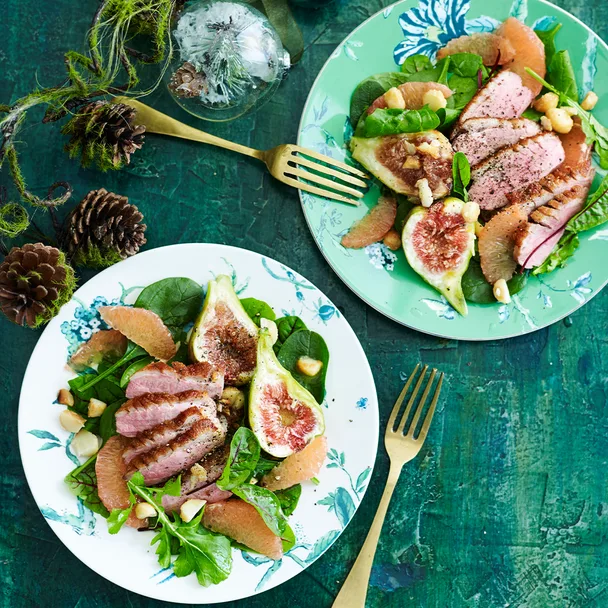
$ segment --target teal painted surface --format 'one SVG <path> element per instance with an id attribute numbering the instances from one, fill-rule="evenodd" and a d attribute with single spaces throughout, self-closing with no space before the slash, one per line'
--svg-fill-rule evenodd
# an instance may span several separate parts
<path id="1" fill-rule="evenodd" d="M 572 316 L 570 327 L 565 322 L 518 339 L 482 344 L 452 342 L 424 336 L 385 319 L 358 300 L 327 267 L 305 224 L 295 192 L 275 182 L 253 162 L 212 148 L 151 137 L 128 171 L 108 175 L 81 169 L 58 152 L 63 142 L 57 128 L 35 124 L 23 133 L 29 145 L 22 149 L 30 185 L 39 194 L 59 178 L 73 183 L 76 198 L 101 185 L 131 198 L 147 216 L 149 247 L 191 241 L 231 243 L 269 255 L 299 270 L 339 305 L 361 339 L 376 377 L 383 424 L 402 383 L 400 377 L 420 359 L 445 371 L 450 381 L 423 453 L 404 470 L 384 529 L 368 599 L 368 607 L 493 608 L 501 606 L 602 608 L 608 605 L 608 433 L 607 412 L 608 294 L 602 293 Z M 0 468 L 0 605 L 8 607 L 155 607 L 164 605 L 126 592 L 102 579 L 74 558 L 54 536 L 30 496 L 20 463 L 16 435 L 17 403 L 22 375 L 40 333 L 14 327 L 1 319 L 0 336 L 4 356 L 0 364 L 1 411 Z M 96 1 L 56 0 L 52 5 L 31 0 L 3 0 L 0 9 L 0 94 L 13 100 L 31 88 L 37 80 L 48 86 L 63 78 L 62 52 L 79 47 Z M 344 0 L 317 11 L 297 10 L 307 44 L 305 55 L 272 100 L 257 113 L 228 124 L 203 127 L 217 135 L 262 148 L 294 140 L 303 103 L 317 72 L 335 47 L 356 25 L 388 3 L 375 0 Z M 360 547 L 373 516 L 388 469 L 387 455 L 381 448 L 368 493 L 352 523 L 330 551 L 304 573 L 279 588 L 238 604 L 248 608 L 330 606 Z M 608 6 L 604 1 L 563 0 L 558 3 L 608 39 Z M 149 102 L 188 123 L 198 125 L 160 90 Z"/>

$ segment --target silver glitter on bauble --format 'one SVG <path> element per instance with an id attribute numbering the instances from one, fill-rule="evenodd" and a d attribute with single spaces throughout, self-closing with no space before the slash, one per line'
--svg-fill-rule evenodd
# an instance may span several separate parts
<path id="1" fill-rule="evenodd" d="M 176 45 L 169 77 L 168 87 L 176 102 L 191 113 L 203 119 L 218 121 L 234 119 L 269 99 L 290 66 L 289 55 L 284 49 L 278 36 L 264 15 L 244 3 L 231 1 L 215 0 L 188 3 L 177 19 L 172 33 Z"/>

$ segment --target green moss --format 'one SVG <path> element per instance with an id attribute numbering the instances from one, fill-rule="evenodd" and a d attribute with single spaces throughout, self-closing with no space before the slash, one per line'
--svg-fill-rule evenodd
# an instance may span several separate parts
<path id="1" fill-rule="evenodd" d="M 25 208 L 21 205 L 17 203 L 5 203 L 0 209 L 0 235 L 12 238 L 16 237 L 27 229 L 30 223 L 29 216 Z"/>
<path id="2" fill-rule="evenodd" d="M 75 266 L 82 267 L 86 267 L 96 269 L 106 268 L 122 260 L 123 259 L 117 251 L 113 249 L 104 249 L 94 246 L 85 250 L 79 249 L 73 257 L 72 261 Z"/>
<path id="3" fill-rule="evenodd" d="M 67 262 L 64 254 L 60 253 L 59 259 L 57 265 L 63 266 L 66 271 L 66 276 L 64 284 L 58 287 L 58 297 L 48 306 L 43 314 L 37 316 L 33 328 L 37 328 L 50 320 L 56 316 L 63 305 L 67 303 L 71 298 L 76 288 L 77 282 L 74 270 Z"/>

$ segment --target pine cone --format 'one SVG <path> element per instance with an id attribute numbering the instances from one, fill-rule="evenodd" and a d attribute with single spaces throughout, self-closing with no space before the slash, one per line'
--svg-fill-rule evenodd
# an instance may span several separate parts
<path id="1" fill-rule="evenodd" d="M 135 254 L 146 241 L 144 234 L 147 225 L 140 223 L 143 217 L 136 206 L 128 202 L 128 198 L 109 192 L 104 189 L 90 191 L 67 218 L 63 241 L 71 261 L 76 265 L 98 268 L 109 266 L 116 262 Z"/>
<path id="2" fill-rule="evenodd" d="M 116 104 L 103 101 L 95 101 L 84 106 L 62 129 L 63 134 L 71 135 L 71 139 L 65 147 L 71 157 L 76 157 L 80 155 L 82 165 L 86 167 L 95 161 L 101 170 L 120 169 L 124 163 L 129 164 L 131 154 L 142 147 L 144 141 L 145 125 L 134 126 L 133 122 L 136 114 L 136 109 L 124 104 Z"/>
<path id="3" fill-rule="evenodd" d="M 172 76 L 168 87 L 179 97 L 190 98 L 200 96 L 201 92 L 208 93 L 208 88 L 205 75 L 197 71 L 193 64 L 189 62 L 185 62 Z"/>
<path id="4" fill-rule="evenodd" d="M 75 287 L 74 270 L 66 263 L 64 254 L 56 248 L 37 243 L 12 248 L 0 266 L 0 309 L 11 321 L 19 325 L 27 325 L 33 328 L 49 320 L 56 315 L 62 305 L 70 299 Z"/>

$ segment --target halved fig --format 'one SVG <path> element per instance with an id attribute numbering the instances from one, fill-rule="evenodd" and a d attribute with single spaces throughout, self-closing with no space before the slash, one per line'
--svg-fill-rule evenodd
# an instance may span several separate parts
<path id="1" fill-rule="evenodd" d="M 274 353 L 272 340 L 268 329 L 262 328 L 259 333 L 257 353 L 257 367 L 250 386 L 249 409 L 249 423 L 262 448 L 271 455 L 278 457 L 286 457 L 302 450 L 317 436 L 323 434 L 325 426 L 323 413 L 321 407 L 310 392 L 298 383 L 280 363 Z"/>
<path id="2" fill-rule="evenodd" d="M 394 224 L 397 212 L 397 203 L 395 199 L 391 197 L 380 197 L 376 206 L 372 207 L 363 218 L 356 222 L 342 238 L 341 243 L 343 247 L 359 249 L 367 246 L 382 240 L 391 229 Z"/>
<path id="3" fill-rule="evenodd" d="M 219 275 L 213 280 L 209 281 L 207 293 L 202 310 L 194 326 L 190 341 L 190 355 L 195 362 L 207 362 L 224 372 L 226 385 L 241 385 L 249 382 L 255 369 L 258 328 L 246 312 L 234 290 L 231 279 L 225 275 Z"/>
<path id="4" fill-rule="evenodd" d="M 518 228 L 527 222 L 527 214 L 521 205 L 512 205 L 499 212 L 490 219 L 480 231 L 478 244 L 481 268 L 485 278 L 492 285 L 501 278 L 507 281 L 511 279 L 517 266 L 514 256 L 515 238 Z"/>
<path id="5" fill-rule="evenodd" d="M 463 218 L 464 201 L 450 197 L 443 201 L 435 203 L 428 208 L 417 207 L 412 210 L 404 227 L 402 240 L 405 254 L 410 265 L 422 278 L 443 295 L 448 302 L 462 315 L 467 315 L 467 307 L 461 285 L 461 279 L 474 252 L 475 233 L 474 222 L 468 222 Z"/>
<path id="6" fill-rule="evenodd" d="M 389 188 L 398 193 L 418 197 L 419 193 L 417 184 L 419 180 L 426 178 L 435 199 L 442 198 L 450 192 L 452 180 L 452 163 L 453 151 L 449 140 L 440 132 L 432 130 L 418 133 L 404 133 L 395 135 L 371 138 L 351 137 L 350 144 L 353 157 Z"/>

